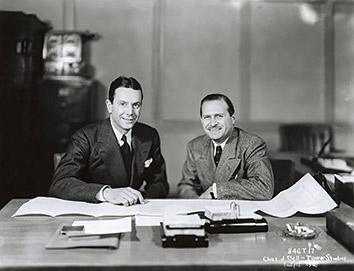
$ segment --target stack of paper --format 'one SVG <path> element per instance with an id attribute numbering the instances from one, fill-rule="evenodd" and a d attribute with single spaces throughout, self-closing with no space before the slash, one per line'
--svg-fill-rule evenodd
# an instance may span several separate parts
<path id="1" fill-rule="evenodd" d="M 74 221 L 72 225 L 67 225 L 63 224 L 59 226 L 55 233 L 51 237 L 45 248 L 48 249 L 75 248 L 107 248 L 114 249 L 118 248 L 120 233 L 131 231 L 131 217 L 129 217 L 111 220 L 92 220 Z"/>

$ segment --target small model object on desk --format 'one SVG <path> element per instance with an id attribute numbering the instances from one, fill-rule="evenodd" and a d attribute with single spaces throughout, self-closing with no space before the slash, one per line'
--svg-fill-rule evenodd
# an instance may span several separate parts
<path id="1" fill-rule="evenodd" d="M 268 232 L 268 224 L 266 220 L 261 216 L 254 213 L 242 213 L 239 205 L 235 202 L 231 202 L 230 206 L 221 207 L 219 206 L 205 206 L 205 216 L 208 220 L 206 224 L 205 228 L 208 233 L 237 233 L 260 232 Z"/>
<path id="2" fill-rule="evenodd" d="M 205 232 L 205 219 L 200 218 L 200 216 L 196 214 L 192 215 L 170 215 L 164 216 L 163 222 L 161 223 L 162 235 L 162 243 L 163 247 L 208 247 L 208 240 L 207 235 Z"/>
<path id="3" fill-rule="evenodd" d="M 312 239 L 317 238 L 320 232 L 316 227 L 308 224 L 304 224 L 300 222 L 296 222 L 298 223 L 287 223 L 283 231 L 283 236 L 288 237 L 293 237 L 296 239 Z"/>

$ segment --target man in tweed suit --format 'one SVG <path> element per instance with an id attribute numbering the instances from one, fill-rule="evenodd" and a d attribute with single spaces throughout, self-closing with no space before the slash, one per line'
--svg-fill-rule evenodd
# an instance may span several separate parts
<path id="1" fill-rule="evenodd" d="M 230 199 L 257 200 L 268 200 L 272 198 L 274 190 L 274 178 L 270 161 L 267 155 L 267 150 L 265 142 L 258 136 L 247 132 L 234 126 L 235 122 L 235 114 L 233 105 L 229 98 L 222 94 L 210 94 L 203 98 L 200 107 L 200 115 L 201 121 L 205 134 L 197 137 L 189 142 L 187 148 L 187 157 L 182 169 L 182 179 L 178 185 L 178 192 L 180 197 L 185 198 L 207 198 Z"/>

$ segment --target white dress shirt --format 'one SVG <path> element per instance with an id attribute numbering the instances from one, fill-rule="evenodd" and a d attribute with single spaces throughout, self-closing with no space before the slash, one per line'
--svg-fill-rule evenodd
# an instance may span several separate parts
<path id="1" fill-rule="evenodd" d="M 114 126 L 111 120 L 111 125 L 113 129 L 115 135 L 118 141 L 120 147 L 121 146 L 124 144 L 124 143 L 122 139 L 123 134 L 118 131 Z M 130 147 L 131 150 L 132 133 L 132 130 L 129 130 L 128 133 L 125 134 L 126 138 L 127 138 L 127 142 Z"/>
<path id="2" fill-rule="evenodd" d="M 215 142 L 215 141 L 212 140 L 213 145 L 214 147 L 213 152 L 214 157 L 216 153 L 216 148 L 217 146 L 221 146 L 222 150 L 223 150 L 225 146 L 227 141 L 229 138 L 228 138 L 220 144 Z"/>

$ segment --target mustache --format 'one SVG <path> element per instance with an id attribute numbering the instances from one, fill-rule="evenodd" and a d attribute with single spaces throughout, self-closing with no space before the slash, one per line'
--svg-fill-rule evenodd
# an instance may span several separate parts
<path id="1" fill-rule="evenodd" d="M 219 124 L 211 125 L 209 124 L 205 127 L 208 129 L 218 128 L 222 128 L 223 126 Z"/>

